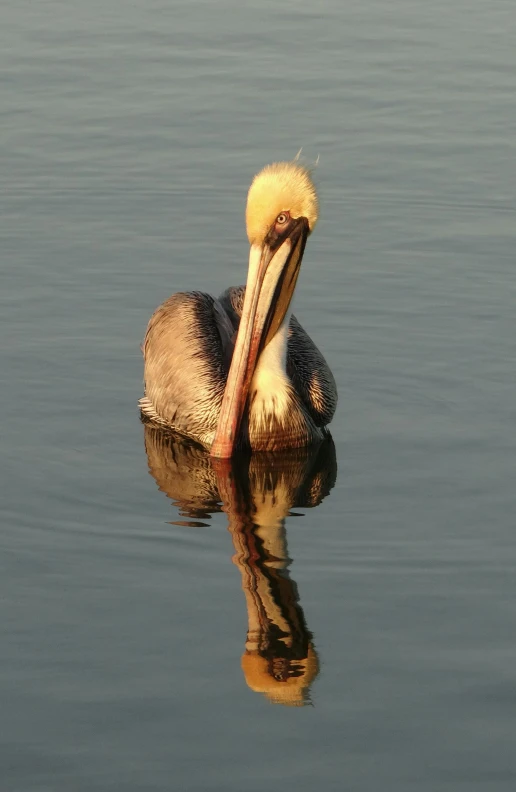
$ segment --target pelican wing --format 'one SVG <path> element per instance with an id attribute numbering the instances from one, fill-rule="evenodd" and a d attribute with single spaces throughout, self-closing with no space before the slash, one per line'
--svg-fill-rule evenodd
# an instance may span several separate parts
<path id="1" fill-rule="evenodd" d="M 199 292 L 175 293 L 158 308 L 150 319 L 143 344 L 145 396 L 139 402 L 143 416 L 155 423 L 194 438 L 204 445 L 210 446 L 216 428 L 232 352 L 233 327 L 220 302 L 207 294 Z"/>
<path id="2" fill-rule="evenodd" d="M 287 363 L 287 372 L 296 390 L 306 407 L 316 426 L 323 427 L 330 423 L 335 412 L 338 398 L 336 384 L 332 373 L 323 355 L 293 314 L 289 324 L 289 329 Z"/>

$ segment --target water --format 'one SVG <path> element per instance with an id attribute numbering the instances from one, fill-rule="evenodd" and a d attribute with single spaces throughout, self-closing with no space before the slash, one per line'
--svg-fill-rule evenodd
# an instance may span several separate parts
<path id="1" fill-rule="evenodd" d="M 1 683 L 2 788 L 8 790 L 323 790 L 513 790 L 515 783 L 515 543 L 516 230 L 516 24 L 511 0 L 439 2 L 328 2 L 319 7 L 298 3 L 76 1 L 8 2 L 0 10 L 2 281 L 0 296 L 2 424 Z M 317 173 L 322 219 L 308 244 L 294 310 L 327 357 L 337 379 L 341 402 L 332 427 L 337 467 L 306 483 L 304 463 L 242 481 L 234 492 L 221 472 L 194 508 L 184 503 L 196 465 L 162 483 L 173 459 L 158 442 L 160 464 L 151 477 L 136 405 L 143 389 L 139 343 L 152 310 L 173 291 L 198 287 L 217 293 L 245 278 L 247 251 L 243 222 L 244 195 L 252 175 L 269 160 L 291 158 L 302 145 L 307 161 L 320 157 Z M 286 706 L 266 685 L 247 633 L 268 647 L 268 668 L 280 675 L 294 667 L 294 699 L 313 706 Z M 249 517 L 251 507 L 278 491 L 277 509 Z"/>

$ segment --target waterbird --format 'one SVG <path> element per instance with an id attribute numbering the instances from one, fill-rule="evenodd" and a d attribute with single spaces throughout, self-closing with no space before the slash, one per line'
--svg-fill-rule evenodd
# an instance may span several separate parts
<path id="1" fill-rule="evenodd" d="M 318 220 L 318 198 L 309 169 L 295 161 L 269 164 L 254 177 L 248 193 L 246 211 L 246 228 L 250 246 L 247 286 L 230 287 L 218 299 L 199 291 L 176 293 L 158 307 L 150 319 L 142 346 L 144 361 L 144 396 L 139 402 L 142 418 L 191 439 L 208 449 L 212 457 L 230 459 L 237 449 L 249 447 L 254 451 L 274 451 L 308 446 L 323 439 L 336 408 L 337 392 L 334 377 L 321 352 L 291 312 L 290 308 L 307 240 Z"/>

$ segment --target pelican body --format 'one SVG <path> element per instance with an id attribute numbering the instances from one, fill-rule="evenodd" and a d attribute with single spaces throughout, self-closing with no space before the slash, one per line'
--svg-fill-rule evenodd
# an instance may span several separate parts
<path id="1" fill-rule="evenodd" d="M 338 396 L 333 376 L 322 354 L 289 310 L 307 239 L 317 222 L 318 212 L 317 195 L 308 170 L 295 162 L 269 165 L 254 178 L 247 198 L 246 223 L 250 247 L 247 286 L 229 288 L 217 299 L 200 291 L 174 294 L 156 310 L 149 322 L 143 344 L 145 395 L 140 401 L 142 417 L 194 440 L 208 449 L 213 457 L 230 458 L 238 447 L 270 451 L 307 446 L 322 439 L 335 411 Z"/>

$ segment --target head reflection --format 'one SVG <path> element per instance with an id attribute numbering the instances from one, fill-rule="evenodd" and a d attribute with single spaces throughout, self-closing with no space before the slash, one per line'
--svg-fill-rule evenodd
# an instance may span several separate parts
<path id="1" fill-rule="evenodd" d="M 311 508 L 317 506 L 333 487 L 337 470 L 334 445 L 330 437 L 315 449 L 290 451 L 282 454 L 256 454 L 237 457 L 232 460 L 212 460 L 202 448 L 184 443 L 164 431 L 145 425 L 145 442 L 150 472 L 160 489 L 172 499 L 184 519 L 176 522 L 181 525 L 201 526 L 212 513 L 225 511 L 235 550 L 233 561 L 240 570 L 248 617 L 248 628 L 242 667 L 247 684 L 252 690 L 262 693 L 273 703 L 296 706 L 308 703 L 310 687 L 319 670 L 318 656 L 300 604 L 297 586 L 290 576 L 285 521 L 292 508 Z"/>

